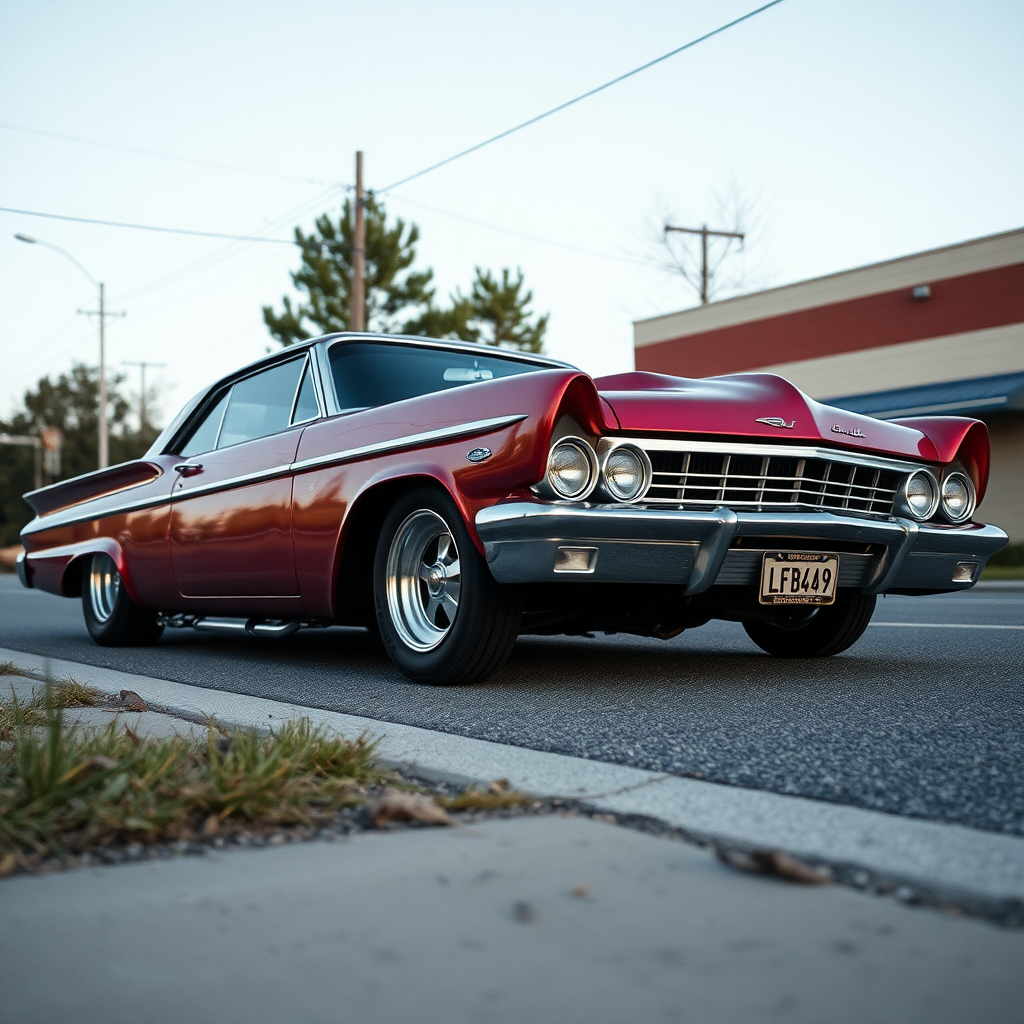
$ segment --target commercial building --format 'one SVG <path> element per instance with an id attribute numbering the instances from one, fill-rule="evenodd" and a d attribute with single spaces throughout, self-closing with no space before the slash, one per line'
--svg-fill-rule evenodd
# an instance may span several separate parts
<path id="1" fill-rule="evenodd" d="M 992 470 L 981 518 L 1005 529 L 1014 543 L 1024 541 L 1024 233 L 1021 229 L 645 320 L 633 324 L 636 369 L 696 378 L 753 370 L 781 374 L 817 400 L 884 419 L 927 414 L 967 415 L 987 422 L 992 440 Z"/>

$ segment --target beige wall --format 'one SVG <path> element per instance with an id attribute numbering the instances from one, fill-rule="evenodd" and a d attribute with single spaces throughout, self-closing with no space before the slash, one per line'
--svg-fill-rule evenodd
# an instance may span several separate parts
<path id="1" fill-rule="evenodd" d="M 1000 327 L 781 364 L 768 365 L 757 369 L 783 376 L 813 398 L 822 399 L 1024 371 L 1024 322 Z"/>
<path id="2" fill-rule="evenodd" d="M 998 526 L 1005 530 L 1014 544 L 1024 542 L 1024 412 L 1009 411 L 984 416 L 990 430 L 992 453 L 990 480 L 986 496 L 975 516 L 976 520 Z"/>

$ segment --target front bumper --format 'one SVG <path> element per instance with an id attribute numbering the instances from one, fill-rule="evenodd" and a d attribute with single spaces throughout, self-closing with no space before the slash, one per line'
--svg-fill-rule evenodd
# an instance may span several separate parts
<path id="1" fill-rule="evenodd" d="M 482 509 L 475 518 L 492 576 L 500 583 L 575 582 L 666 583 L 685 585 L 687 594 L 702 593 L 714 585 L 757 584 L 762 548 L 735 546 L 744 537 L 766 546 L 795 550 L 806 544 L 813 550 L 827 550 L 829 544 L 872 546 L 871 553 L 840 553 L 840 586 L 856 586 L 871 594 L 894 590 L 962 590 L 974 585 L 988 558 L 1007 543 L 1007 535 L 996 527 L 977 524 L 958 526 L 928 525 L 897 517 L 873 518 L 824 512 L 736 512 L 724 506 L 709 510 L 657 509 L 624 505 L 565 505 L 515 501 Z M 953 582 L 954 572 L 959 561 L 978 565 L 970 581 Z"/>

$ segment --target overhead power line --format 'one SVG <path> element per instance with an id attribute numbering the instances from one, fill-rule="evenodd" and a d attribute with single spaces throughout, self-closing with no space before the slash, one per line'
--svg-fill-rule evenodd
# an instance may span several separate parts
<path id="1" fill-rule="evenodd" d="M 329 181 L 254 168 L 189 157 L 137 147 L 102 141 L 5 122 L 0 122 L 0 129 L 19 132 L 99 148 L 103 148 L 177 162 L 246 174 L 299 182 L 328 185 L 336 183 Z"/>
<path id="2" fill-rule="evenodd" d="M 376 194 L 382 194 L 399 187 L 485 147 L 628 79 L 717 35 L 779 4 L 784 0 L 770 0 L 772 1 L 646 63 L 491 137 L 401 179 L 379 190 L 375 190 Z"/>
<path id="3" fill-rule="evenodd" d="M 618 262 L 630 263 L 651 267 L 661 266 L 655 261 L 608 253 L 537 235 L 470 217 L 407 198 L 393 193 L 390 199 L 471 225 L 531 241 L 541 244 L 597 258 Z"/>
<path id="4" fill-rule="evenodd" d="M 147 225 L 125 222 L 112 221 L 12 208 L 0 207 L 0 212 L 81 223 L 182 235 L 232 240 L 237 241 L 295 245 L 294 240 L 232 234 L 161 226 Z"/>

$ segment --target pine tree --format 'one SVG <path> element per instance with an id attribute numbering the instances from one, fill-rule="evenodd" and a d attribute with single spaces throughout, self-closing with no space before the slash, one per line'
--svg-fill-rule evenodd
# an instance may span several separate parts
<path id="1" fill-rule="evenodd" d="M 431 305 L 421 316 L 407 324 L 407 332 L 434 337 L 445 337 L 541 354 L 549 315 L 540 316 L 533 320 L 533 314 L 528 307 L 533 300 L 532 290 L 523 291 L 524 278 L 520 268 L 514 280 L 508 268 L 502 270 L 500 281 L 489 271 L 476 267 L 472 290 L 467 298 L 458 289 L 451 297 L 451 307 L 444 309 Z"/>
<path id="2" fill-rule="evenodd" d="M 350 320 L 352 251 L 353 247 L 353 208 L 351 199 L 347 199 L 337 220 L 326 214 L 315 220 L 315 231 L 308 235 L 295 228 L 295 239 L 301 250 L 302 267 L 291 275 L 293 283 L 307 298 L 295 307 L 289 297 L 283 297 L 283 310 L 279 315 L 269 306 L 262 307 L 264 320 L 272 336 L 285 346 L 318 334 L 347 330 Z M 365 279 L 366 287 L 365 322 L 369 330 L 389 333 L 401 328 L 403 317 L 429 307 L 433 299 L 432 270 L 414 271 L 410 269 L 415 260 L 419 228 L 398 218 L 389 227 L 383 204 L 370 195 L 365 202 Z M 315 326 L 315 331 L 307 328 L 307 322 Z"/>

